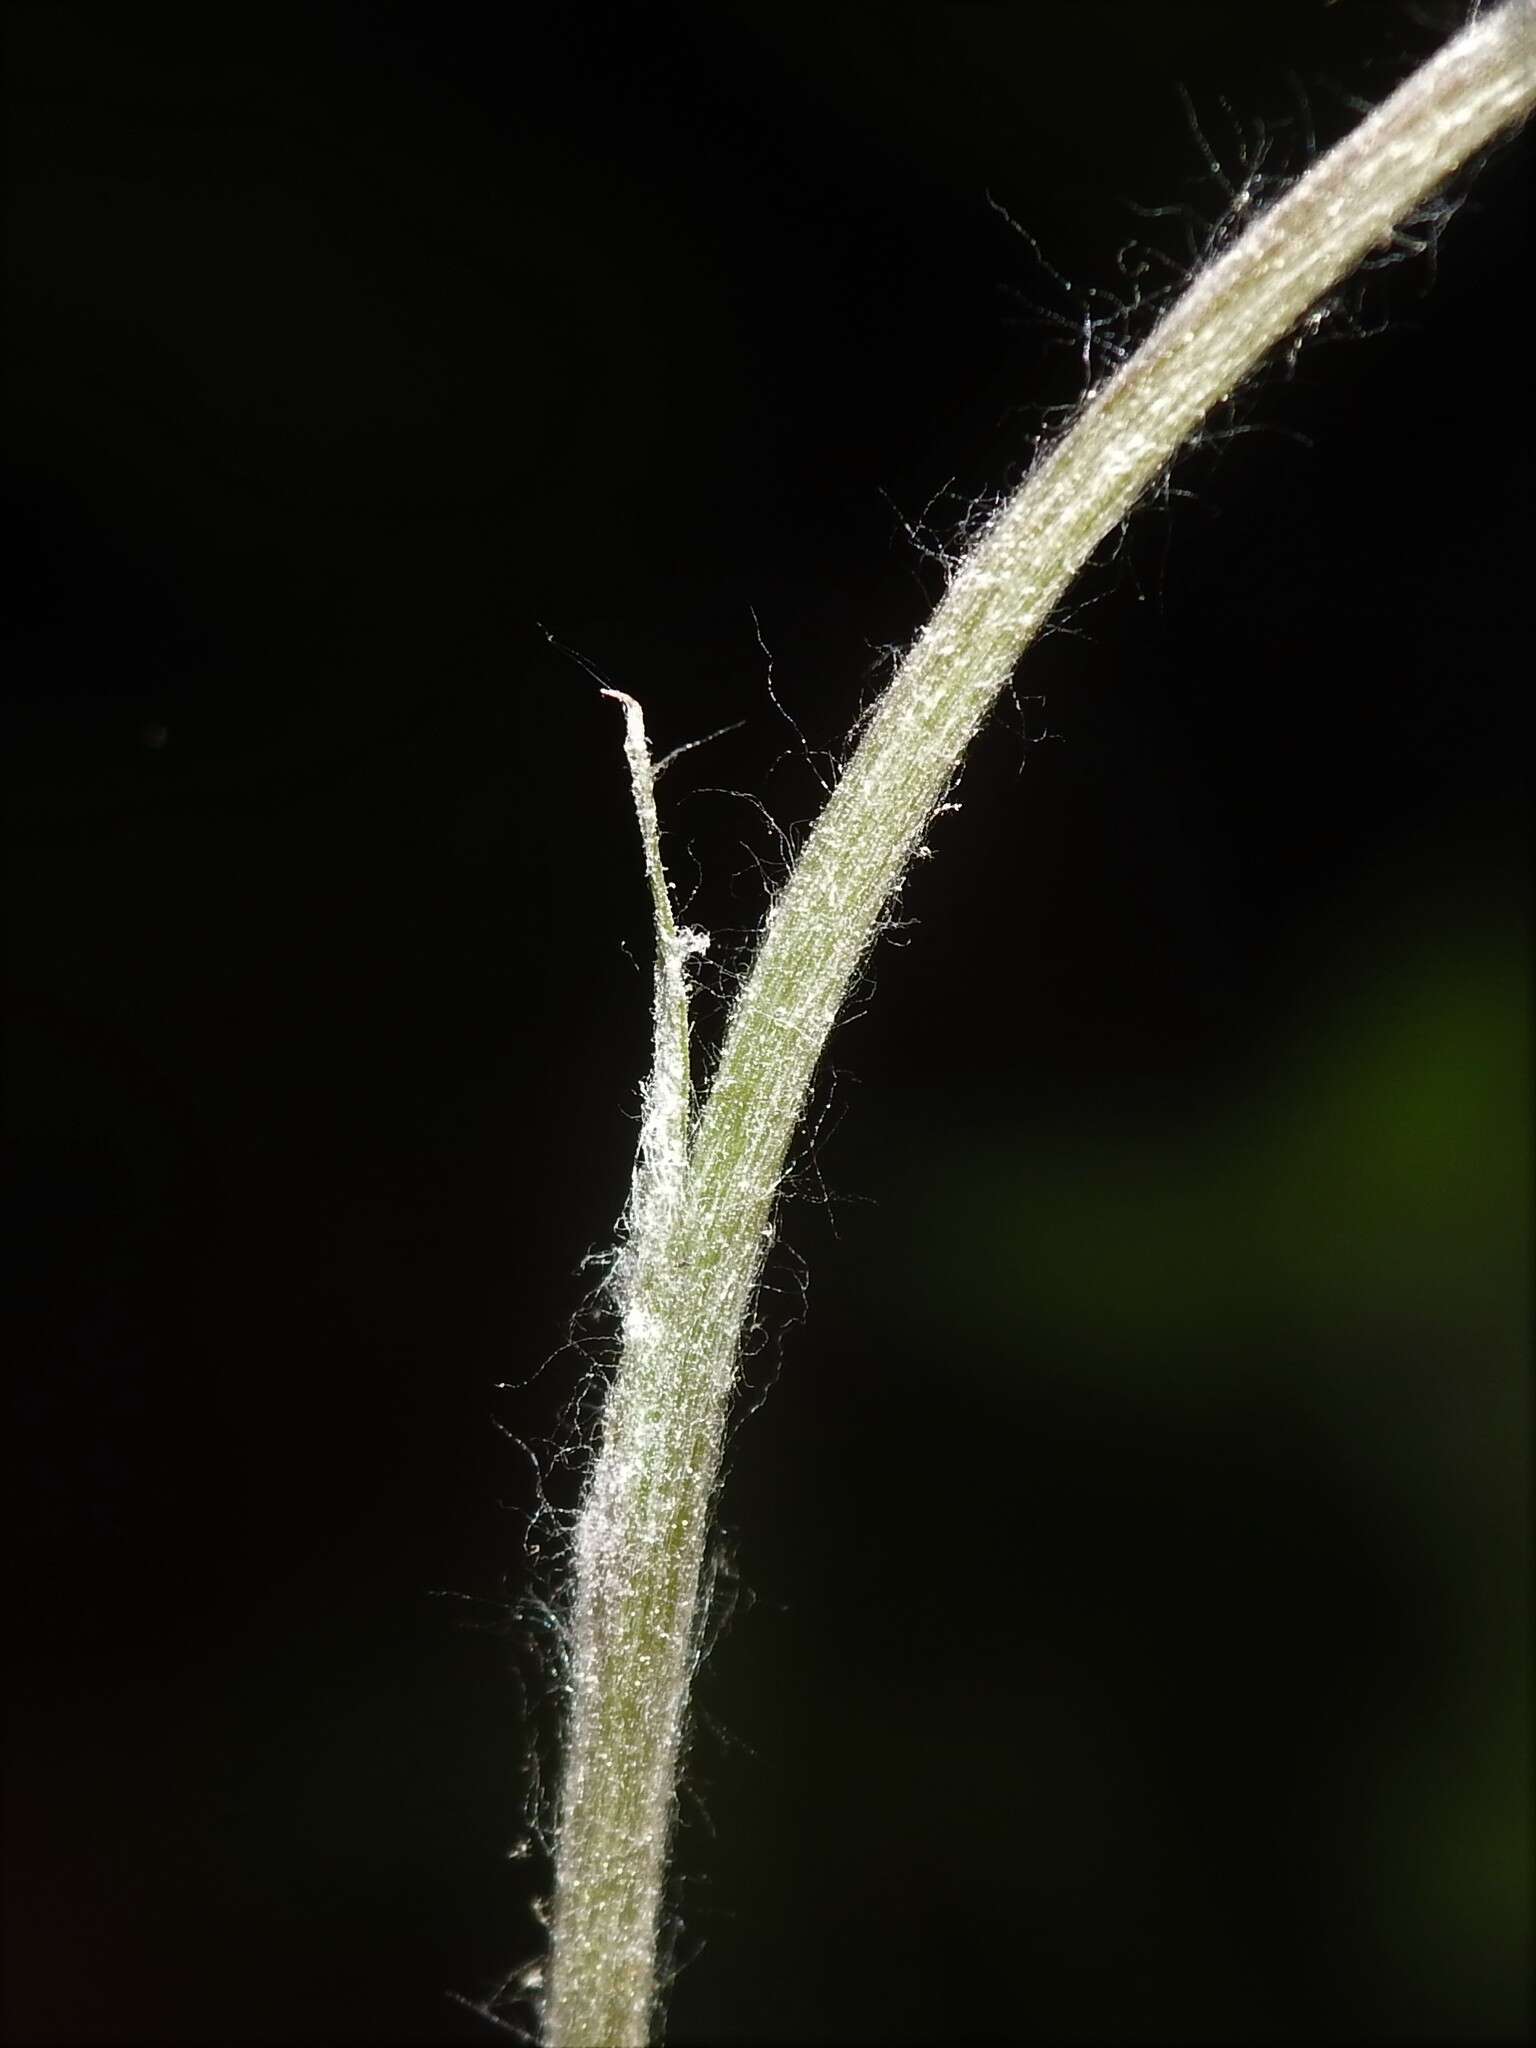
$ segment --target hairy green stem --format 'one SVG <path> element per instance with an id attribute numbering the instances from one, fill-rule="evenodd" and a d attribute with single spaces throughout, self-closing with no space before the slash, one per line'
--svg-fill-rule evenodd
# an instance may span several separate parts
<path id="1" fill-rule="evenodd" d="M 1207 265 L 1126 365 L 1086 399 L 1071 429 L 1043 455 L 954 572 L 943 600 L 885 692 L 767 920 L 752 969 L 733 1008 L 712 1087 L 696 1126 L 690 1125 L 685 959 L 703 940 L 676 930 L 662 864 L 650 769 L 638 708 L 625 701 L 629 755 L 657 921 L 656 1053 L 615 1292 L 622 1316 L 622 1351 L 575 1540 L 569 1731 L 558 1820 L 552 1946 L 543 2020 L 550 2048 L 639 2048 L 654 2024 L 657 1931 L 709 1519 L 739 1338 L 771 1232 L 776 1189 L 815 1068 L 844 997 L 922 833 L 1019 656 L 1084 563 L 1238 382 L 1453 172 L 1536 104 L 1536 0 L 1511 0 L 1458 35 Z"/>

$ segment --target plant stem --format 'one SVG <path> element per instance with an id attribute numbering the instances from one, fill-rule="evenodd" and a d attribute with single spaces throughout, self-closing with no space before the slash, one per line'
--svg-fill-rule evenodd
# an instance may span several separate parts
<path id="1" fill-rule="evenodd" d="M 622 1316 L 622 1354 L 603 1415 L 601 1444 L 575 1534 L 569 1734 L 558 1824 L 552 1949 L 544 2018 L 550 2048 L 637 2048 L 649 2038 L 655 2006 L 656 1937 L 709 1517 L 739 1339 L 771 1233 L 775 1192 L 815 1067 L 849 985 L 921 835 L 1020 655 L 1076 573 L 1240 379 L 1450 174 L 1536 105 L 1536 0 L 1511 0 L 1455 37 L 1201 271 L 1133 357 L 1086 400 L 1069 432 L 1043 454 L 955 571 L 943 599 L 887 689 L 767 919 L 751 972 L 733 1008 L 709 1098 L 689 1141 L 685 956 L 702 942 L 673 926 L 639 710 L 626 701 L 627 741 L 657 921 L 656 1054 L 615 1292 Z"/>

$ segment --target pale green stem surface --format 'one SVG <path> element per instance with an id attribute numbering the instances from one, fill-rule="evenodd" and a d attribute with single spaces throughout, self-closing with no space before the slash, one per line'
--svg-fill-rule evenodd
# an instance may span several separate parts
<path id="1" fill-rule="evenodd" d="M 771 1232 L 775 1193 L 812 1076 L 846 992 L 928 821 L 1021 653 L 1084 563 L 1238 382 L 1453 172 L 1536 105 L 1536 0 L 1511 0 L 1455 37 L 1202 271 L 1133 357 L 1086 400 L 1071 430 L 1043 454 L 955 571 L 945 596 L 880 701 L 788 880 L 770 910 L 753 967 L 731 1014 L 715 1078 L 690 1143 L 685 957 L 703 942 L 673 925 L 639 710 L 626 701 L 627 743 L 657 919 L 656 1053 L 616 1290 L 622 1313 L 622 1351 L 575 1540 L 569 1732 L 557 1829 L 553 1936 L 543 2022 L 550 2048 L 642 2048 L 654 2024 L 657 1931 L 709 1519 L 739 1339 Z"/>

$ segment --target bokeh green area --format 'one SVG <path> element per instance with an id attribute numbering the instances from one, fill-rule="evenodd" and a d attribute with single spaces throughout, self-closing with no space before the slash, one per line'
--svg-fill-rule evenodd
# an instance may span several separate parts
<path id="1" fill-rule="evenodd" d="M 1023 1370 L 1104 1409 L 1111 1429 L 1154 1409 L 1159 1429 L 1274 1430 L 1295 1449 L 1293 1498 L 1273 1532 L 1277 1545 L 1308 1518 L 1310 1472 L 1325 1464 L 1437 1623 L 1434 1661 L 1394 1699 L 1362 1748 L 1345 1826 L 1356 1868 L 1340 1877 L 1376 1894 L 1378 1936 L 1398 1969 L 1460 1984 L 1491 2023 L 1523 1981 L 1532 1911 L 1529 1729 L 1531 1200 L 1529 963 L 1520 932 L 1425 932 L 1414 947 L 1318 989 L 1251 1089 L 1181 1123 L 1005 1133 L 936 1165 L 925 1193 L 911 1188 L 910 1270 L 929 1313 L 965 1322 L 949 1341 L 1008 1377 Z M 1306 1659 L 1304 1589 L 1290 1655 Z M 1330 1676 L 1321 1658 L 1312 1678 L 1326 1699 Z"/>

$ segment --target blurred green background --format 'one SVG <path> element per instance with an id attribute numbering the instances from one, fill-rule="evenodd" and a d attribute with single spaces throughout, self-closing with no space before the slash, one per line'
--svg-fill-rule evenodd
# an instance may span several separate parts
<path id="1" fill-rule="evenodd" d="M 1453 27 L 1458 8 L 1101 4 L 447 10 L 414 4 L 125 8 L 64 3 L 8 9 L 9 239 L 6 1077 L 15 1148 L 6 2015 L 16 2041 L 494 2039 L 479 2002 L 537 1953 L 544 1864 L 525 1817 L 552 1729 L 551 1532 L 576 1479 L 554 1456 L 588 1372 L 567 1331 L 623 1199 L 647 1034 L 646 904 L 613 711 L 565 646 L 644 701 L 659 750 L 731 726 L 661 784 L 675 874 L 726 987 L 782 848 L 815 812 L 821 766 L 943 584 L 925 549 L 1012 481 L 1083 382 L 1083 310 L 1101 372 L 1251 175 L 1284 177 Z M 981 740 L 829 1060 L 788 1195 L 728 1456 L 714 1617 L 679 1825 L 673 2040 L 1513 2038 L 1530 2022 L 1530 400 L 1516 311 L 1531 159 L 1515 145 L 1346 297 L 1307 352 L 1268 376 L 1090 573 Z"/>

